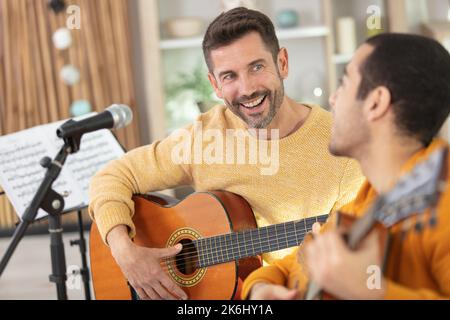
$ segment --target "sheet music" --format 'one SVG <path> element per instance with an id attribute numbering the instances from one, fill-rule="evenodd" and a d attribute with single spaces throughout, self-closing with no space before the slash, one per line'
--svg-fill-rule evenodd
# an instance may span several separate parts
<path id="1" fill-rule="evenodd" d="M 63 144 L 63 141 L 56 136 L 56 130 L 64 121 L 36 127 L 13 134 L 0 137 L 0 184 L 13 205 L 20 218 L 30 203 L 47 170 L 40 166 L 39 162 L 45 155 L 53 159 Z M 64 212 L 80 207 L 87 206 L 89 202 L 88 195 L 89 182 L 93 175 L 107 163 L 122 156 L 125 153 L 110 131 L 105 129 L 90 133 L 83 136 L 80 151 L 75 154 L 69 155 L 59 177 L 53 184 L 53 189 L 62 195 L 67 193 Z M 38 213 L 37 219 L 44 217 L 48 214 L 41 209 Z"/>

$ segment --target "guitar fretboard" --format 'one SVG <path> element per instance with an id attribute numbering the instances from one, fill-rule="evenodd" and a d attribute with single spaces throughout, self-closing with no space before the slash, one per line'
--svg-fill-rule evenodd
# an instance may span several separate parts
<path id="1" fill-rule="evenodd" d="M 198 266 L 200 268 L 223 263 L 241 259 L 287 248 L 297 246 L 302 242 L 306 234 L 311 231 L 313 224 L 317 222 L 323 223 L 327 220 L 328 215 L 313 217 L 295 221 L 249 230 L 195 240 L 194 244 L 198 254 Z"/>

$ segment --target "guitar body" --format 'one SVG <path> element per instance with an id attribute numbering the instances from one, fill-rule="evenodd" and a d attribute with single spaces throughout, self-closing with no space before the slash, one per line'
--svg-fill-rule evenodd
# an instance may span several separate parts
<path id="1" fill-rule="evenodd" d="M 163 248 L 175 245 L 181 242 L 187 248 L 192 240 L 224 234 L 237 231 L 256 228 L 256 223 L 252 210 L 246 201 L 240 196 L 228 192 L 216 191 L 214 192 L 196 193 L 173 205 L 168 204 L 164 199 L 153 196 L 135 196 L 133 199 L 135 203 L 135 213 L 133 220 L 136 227 L 136 236 L 134 241 L 137 245 L 152 248 Z M 244 279 L 254 270 L 263 265 L 260 257 L 253 257 L 202 268 L 189 268 L 182 264 L 173 261 L 164 264 L 170 277 L 185 291 L 191 300 L 234 299 L 240 297 L 240 288 Z M 132 299 L 132 292 L 125 278 L 110 252 L 109 248 L 103 242 L 98 231 L 97 227 L 94 223 L 91 228 L 90 239 L 90 254 L 93 285 L 96 299 L 121 300 L 127 300 Z"/>

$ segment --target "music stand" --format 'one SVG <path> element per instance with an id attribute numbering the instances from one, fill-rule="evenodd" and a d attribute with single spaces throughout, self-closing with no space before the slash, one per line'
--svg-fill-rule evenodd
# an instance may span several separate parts
<path id="1" fill-rule="evenodd" d="M 70 246 L 75 246 L 75 245 L 79 246 L 80 254 L 82 263 L 82 267 L 80 268 L 79 273 L 82 279 L 84 287 L 85 300 L 91 300 L 90 279 L 90 271 L 87 262 L 87 250 L 86 241 L 84 235 L 84 226 L 82 214 L 82 209 L 85 208 L 80 208 L 76 211 L 78 220 L 77 226 L 79 234 L 79 238 L 74 240 L 70 240 Z M 6 195 L 6 193 L 0 190 L 0 196 Z M 37 222 L 45 218 L 41 218 L 34 221 Z M 73 209 L 69 212 L 75 212 Z"/>
<path id="2" fill-rule="evenodd" d="M 67 279 L 66 272 L 66 264 L 64 248 L 62 237 L 61 215 L 64 208 L 64 198 L 52 189 L 52 184 L 58 177 L 69 154 L 73 154 L 80 150 L 81 135 L 64 139 L 64 144 L 53 161 L 49 157 L 45 157 L 40 161 L 41 166 L 47 169 L 45 176 L 34 196 L 30 204 L 25 211 L 20 222 L 15 230 L 11 241 L 5 253 L 0 262 L 0 277 L 7 265 L 18 244 L 23 237 L 29 225 L 34 222 L 39 209 L 42 209 L 48 213 L 49 225 L 52 272 L 49 278 L 56 286 L 58 300 L 67 300 L 67 291 L 65 283 Z M 86 297 L 90 299 L 89 274 L 85 255 L 86 249 L 82 227 L 81 213 L 78 209 L 78 213 L 80 232 L 80 240 L 72 243 L 79 245 L 82 254 L 83 268 L 81 271 L 82 276 L 85 283 Z"/>

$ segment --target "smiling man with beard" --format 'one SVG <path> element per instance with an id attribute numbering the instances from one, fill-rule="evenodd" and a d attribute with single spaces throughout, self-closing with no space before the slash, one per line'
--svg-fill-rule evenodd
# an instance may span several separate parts
<path id="1" fill-rule="evenodd" d="M 288 77 L 289 66 L 287 49 L 279 47 L 273 24 L 268 17 L 258 11 L 236 8 L 220 15 L 210 24 L 204 38 L 203 51 L 209 70 L 208 77 L 218 97 L 224 100 L 225 104 L 217 106 L 197 119 L 205 136 L 213 137 L 211 131 L 221 130 L 224 136 L 234 131 L 243 130 L 247 133 L 246 144 L 241 147 L 248 151 L 245 163 L 235 162 L 178 163 L 171 158 L 172 151 L 180 145 L 176 132 L 165 139 L 129 152 L 121 159 L 112 162 L 92 179 L 90 193 L 90 213 L 121 270 L 142 299 L 162 299 L 189 298 L 160 267 L 159 259 L 175 256 L 181 249 L 181 245 L 164 249 L 140 247 L 132 242 L 135 232 L 133 221 L 134 206 L 132 195 L 171 188 L 182 185 L 192 185 L 196 191 L 224 190 L 240 195 L 251 205 L 259 227 L 330 213 L 353 198 L 362 181 L 359 166 L 352 160 L 332 156 L 328 150 L 328 143 L 331 132 L 332 116 L 320 107 L 301 104 L 284 95 L 283 81 Z M 261 169 L 266 164 L 250 162 L 259 150 L 248 147 L 255 138 L 270 145 L 276 143 L 279 148 L 278 156 L 279 169 L 272 175 L 261 175 Z M 269 262 L 288 253 L 284 251 L 265 255 L 264 259 Z M 190 125 L 182 129 L 194 137 L 195 125 Z M 193 140 L 188 149 L 198 149 Z M 203 149 L 210 144 L 205 138 Z M 235 159 L 235 154 L 227 155 L 231 159 Z"/>
<path id="2" fill-rule="evenodd" d="M 223 28 L 221 23 L 212 24 L 208 30 L 207 35 L 203 43 L 203 49 L 209 70 L 209 79 L 218 97 L 224 100 L 228 108 L 238 117 L 246 123 L 247 127 L 258 129 L 270 129 L 274 128 L 280 130 L 280 137 L 284 137 L 292 133 L 302 126 L 311 111 L 311 107 L 300 104 L 285 96 L 283 80 L 288 77 L 288 54 L 285 48 L 280 48 L 275 34 L 263 29 L 254 31 L 254 25 L 236 19 L 236 27 L 243 35 L 236 41 L 236 34 L 227 34 L 230 29 Z M 234 17 L 238 18 L 239 11 L 235 11 Z"/>

